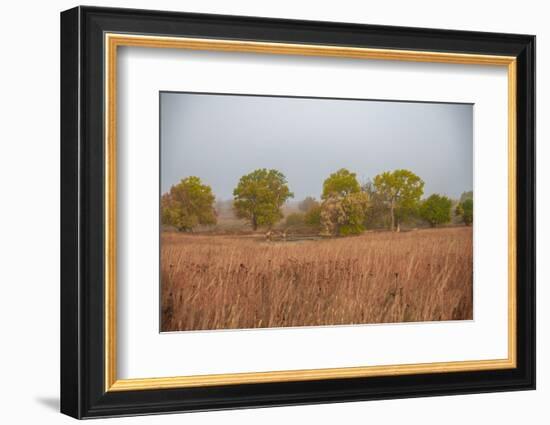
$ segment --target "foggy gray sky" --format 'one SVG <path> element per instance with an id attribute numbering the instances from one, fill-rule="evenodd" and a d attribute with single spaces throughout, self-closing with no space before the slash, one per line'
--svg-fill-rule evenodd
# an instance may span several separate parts
<path id="1" fill-rule="evenodd" d="M 449 104 L 267 97 L 176 93 L 161 92 L 161 188 L 162 194 L 184 177 L 195 175 L 211 186 L 217 199 L 231 199 L 233 190 L 241 176 L 259 168 L 275 168 L 285 174 L 296 201 L 308 196 L 320 197 L 323 180 L 341 167 L 356 173 L 361 184 L 383 171 L 405 168 L 418 174 L 425 182 L 425 196 L 438 192 L 457 199 L 462 192 L 473 189 L 473 105 Z"/>

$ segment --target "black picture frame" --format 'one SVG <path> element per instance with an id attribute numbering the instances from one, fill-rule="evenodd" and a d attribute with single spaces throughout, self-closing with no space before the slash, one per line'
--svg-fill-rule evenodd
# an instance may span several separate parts
<path id="1" fill-rule="evenodd" d="M 77 7 L 61 13 L 61 412 L 76 418 L 82 418 L 322 403 L 535 389 L 535 37 L 530 35 L 504 34 L 321 22 L 91 7 Z M 287 43 L 302 43 L 339 46 L 516 56 L 517 62 L 517 367 L 512 369 L 288 382 L 111 392 L 105 392 L 104 291 L 104 154 L 104 36 L 106 32 L 131 33 Z"/>

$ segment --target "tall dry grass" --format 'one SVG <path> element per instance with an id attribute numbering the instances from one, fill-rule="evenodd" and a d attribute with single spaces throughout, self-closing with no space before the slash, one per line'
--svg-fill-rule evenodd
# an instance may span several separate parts
<path id="1" fill-rule="evenodd" d="M 305 326 L 473 319 L 472 232 L 471 227 L 454 228 L 422 230 L 403 233 L 377 232 L 347 238 L 298 242 L 267 242 L 254 236 L 230 236 L 163 233 L 161 255 L 162 331 Z"/>

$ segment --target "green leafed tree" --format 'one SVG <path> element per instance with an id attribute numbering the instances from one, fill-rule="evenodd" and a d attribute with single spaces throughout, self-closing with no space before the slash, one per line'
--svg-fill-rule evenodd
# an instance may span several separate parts
<path id="1" fill-rule="evenodd" d="M 234 198 L 233 207 L 237 217 L 248 220 L 254 230 L 261 226 L 266 226 L 270 227 L 283 218 L 283 214 L 281 208 L 288 199 L 293 197 L 293 193 L 289 189 L 286 178 L 280 171 L 273 169 L 258 169 L 242 177 L 233 192 Z"/>
<path id="2" fill-rule="evenodd" d="M 361 187 L 355 174 L 344 168 L 333 173 L 324 181 L 322 197 L 323 201 L 320 208 L 319 216 L 322 234 L 327 235 L 346 235 L 359 234 L 365 229 L 364 225 L 366 212 L 369 205 L 369 195 L 361 191 Z"/>
<path id="3" fill-rule="evenodd" d="M 362 233 L 365 229 L 364 224 L 367 211 L 370 205 L 370 199 L 367 193 L 363 192 L 354 192 L 344 197 L 342 201 L 343 207 L 346 214 L 346 222 L 340 227 L 339 232 L 340 235 L 353 235 Z"/>
<path id="4" fill-rule="evenodd" d="M 366 212 L 369 206 L 369 197 L 367 193 L 363 192 L 355 192 L 345 196 L 333 195 L 326 198 L 321 205 L 320 216 L 320 222 L 322 229 L 322 234 L 329 236 L 339 236 L 354 235 L 362 233 L 365 229 L 364 224 Z"/>
<path id="5" fill-rule="evenodd" d="M 438 225 L 450 222 L 451 218 L 452 201 L 445 196 L 434 194 L 421 202 L 419 210 L 420 217 L 427 221 L 432 227 L 436 227 Z"/>
<path id="6" fill-rule="evenodd" d="M 181 231 L 191 231 L 198 225 L 209 225 L 216 224 L 217 220 L 214 205 L 215 198 L 209 185 L 202 184 L 200 177 L 191 176 L 181 180 L 178 184 L 171 187 L 170 191 L 161 197 L 161 220 L 162 224 L 172 226 Z"/>
<path id="7" fill-rule="evenodd" d="M 385 204 L 390 216 L 390 230 L 398 230 L 400 222 L 408 216 L 414 214 L 418 208 L 419 202 L 423 194 L 424 183 L 420 177 L 408 170 L 403 169 L 400 169 L 389 172 L 385 172 L 378 175 L 374 178 L 373 183 L 374 188 Z"/>
<path id="8" fill-rule="evenodd" d="M 343 168 L 330 175 L 323 183 L 323 188 L 322 199 L 326 199 L 332 196 L 337 196 L 344 197 L 352 193 L 360 192 L 361 188 L 355 174 L 346 169 Z"/>
<path id="9" fill-rule="evenodd" d="M 469 198 L 459 203 L 455 209 L 455 213 L 462 218 L 462 221 L 468 226 L 473 223 L 473 199 Z"/>

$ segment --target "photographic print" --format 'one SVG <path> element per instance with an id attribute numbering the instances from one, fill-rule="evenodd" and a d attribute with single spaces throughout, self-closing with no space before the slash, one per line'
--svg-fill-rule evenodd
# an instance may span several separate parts
<path id="1" fill-rule="evenodd" d="M 160 92 L 160 232 L 161 332 L 466 320 L 473 320 L 473 104 L 179 92 Z"/>

